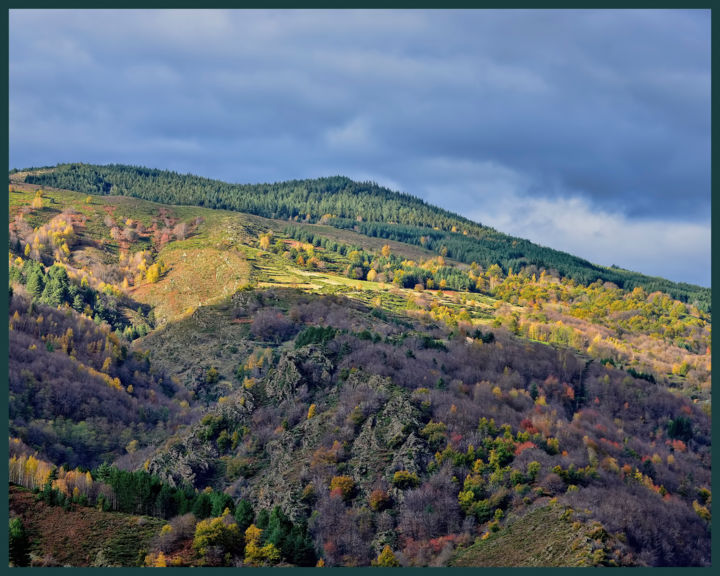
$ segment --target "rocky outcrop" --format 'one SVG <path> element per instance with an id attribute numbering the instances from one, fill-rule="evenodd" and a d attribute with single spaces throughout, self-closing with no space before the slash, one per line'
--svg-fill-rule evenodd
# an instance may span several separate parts
<path id="1" fill-rule="evenodd" d="M 208 440 L 205 426 L 202 419 L 180 435 L 170 439 L 162 449 L 158 450 L 148 464 L 148 471 L 175 486 L 186 484 L 200 488 L 210 485 L 214 478 L 220 455 L 214 442 Z M 243 389 L 222 404 L 218 404 L 207 414 L 213 418 L 220 419 L 229 427 L 234 428 L 242 424 L 253 409 L 254 404 L 253 395 Z"/>
<path id="2" fill-rule="evenodd" d="M 360 488 L 369 491 L 380 470 L 386 479 L 391 480 L 395 471 L 399 469 L 418 471 L 426 465 L 427 456 L 424 443 L 415 437 L 414 432 L 419 424 L 419 413 L 403 395 L 396 392 L 386 403 L 378 413 L 368 418 L 363 424 L 352 446 L 349 465 Z M 388 382 L 383 379 L 380 386 L 389 390 Z"/>
<path id="3" fill-rule="evenodd" d="M 175 487 L 185 484 L 193 486 L 202 486 L 206 480 L 212 477 L 215 463 L 220 455 L 213 445 L 198 437 L 196 429 L 192 429 L 189 434 L 168 442 L 163 450 L 159 451 L 149 462 L 148 471 Z"/>
<path id="4" fill-rule="evenodd" d="M 265 389 L 268 398 L 278 401 L 292 398 L 300 386 L 306 385 L 310 388 L 328 385 L 331 381 L 332 362 L 325 356 L 320 348 L 315 346 L 306 346 L 297 350 L 288 351 L 282 354 L 275 367 L 269 372 L 264 381 Z"/>

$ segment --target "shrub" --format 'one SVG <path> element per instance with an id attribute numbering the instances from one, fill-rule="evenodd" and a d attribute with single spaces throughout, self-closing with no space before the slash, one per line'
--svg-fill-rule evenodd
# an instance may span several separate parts
<path id="1" fill-rule="evenodd" d="M 395 471 L 393 478 L 392 483 L 396 488 L 403 490 L 409 488 L 416 488 L 419 484 L 419 479 L 415 473 L 412 473 L 406 470 Z"/>
<path id="2" fill-rule="evenodd" d="M 337 331 L 332 326 L 322 327 L 310 326 L 303 330 L 297 337 L 295 341 L 295 348 L 299 348 L 311 344 L 318 344 L 323 345 L 333 339 Z"/>
<path id="3" fill-rule="evenodd" d="M 343 475 L 344 476 L 336 476 L 331 479 L 330 487 L 331 493 L 339 495 L 346 501 L 351 499 L 353 495 L 355 487 L 355 483 L 352 477 Z"/>
<path id="4" fill-rule="evenodd" d="M 391 499 L 389 494 L 385 490 L 377 489 L 372 491 L 369 497 L 369 504 L 371 509 L 378 512 L 383 510 L 389 507 L 391 503 Z"/>
<path id="5" fill-rule="evenodd" d="M 441 422 L 435 422 L 431 420 L 420 432 L 421 435 L 426 438 L 431 449 L 436 451 L 443 447 L 443 445 L 446 441 L 446 425 Z"/>

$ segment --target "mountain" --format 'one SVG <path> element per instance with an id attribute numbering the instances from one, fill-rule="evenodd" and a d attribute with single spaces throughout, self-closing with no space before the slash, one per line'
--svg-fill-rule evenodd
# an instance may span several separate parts
<path id="1" fill-rule="evenodd" d="M 569 254 L 536 245 L 526 240 L 506 235 L 447 211 L 430 205 L 412 195 L 394 192 L 370 182 L 358 183 L 343 177 L 320 178 L 313 180 L 296 180 L 272 184 L 238 185 L 168 171 L 120 165 L 67 164 L 29 174 L 26 178 L 27 183 L 70 189 L 87 194 L 131 196 L 162 203 L 200 206 L 248 213 L 273 218 L 316 222 L 322 219 L 337 227 L 355 229 L 366 235 L 424 246 L 445 256 L 469 264 L 474 261 L 486 268 L 496 263 L 506 272 L 531 266 L 557 270 L 561 275 L 586 284 L 598 280 L 612 282 L 623 288 L 631 289 L 639 286 L 650 292 L 661 290 L 682 301 L 710 310 L 710 290 L 684 283 L 675 283 L 634 273 L 615 267 L 601 267 Z"/>
<path id="2" fill-rule="evenodd" d="M 710 563 L 711 488 L 710 291 L 598 265 L 505 235 L 400 193 L 338 177 L 263 185 L 237 185 L 143 168 L 73 164 L 11 172 L 9 186 L 11 549 L 18 564 L 289 565 L 597 565 L 704 566 Z M 129 535 L 133 521 L 144 526 L 136 543 L 112 544 L 83 527 L 83 555 L 57 557 L 59 541 L 56 507 L 64 508 L 78 526 L 118 524 Z"/>

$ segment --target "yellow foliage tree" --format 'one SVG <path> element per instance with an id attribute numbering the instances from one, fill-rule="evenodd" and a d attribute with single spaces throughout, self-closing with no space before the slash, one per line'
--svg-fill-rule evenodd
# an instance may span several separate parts
<path id="1" fill-rule="evenodd" d="M 41 190 L 37 190 L 35 194 L 35 196 L 30 206 L 34 209 L 41 209 L 43 206 L 43 191 Z"/>
<path id="2" fill-rule="evenodd" d="M 161 551 L 156 554 L 152 553 L 145 556 L 145 566 L 154 567 L 167 567 L 167 562 L 164 553 Z"/>
<path id="3" fill-rule="evenodd" d="M 267 233 L 260 236 L 260 248 L 264 250 L 268 249 L 270 245 L 272 236 L 272 231 Z"/>
<path id="4" fill-rule="evenodd" d="M 205 519 L 199 522 L 196 526 L 195 535 L 193 541 L 193 546 L 201 556 L 205 556 L 211 547 L 220 547 L 226 552 L 231 552 L 239 547 L 241 538 L 240 530 L 237 524 L 227 508 L 226 508 L 221 517 Z"/>
<path id="5" fill-rule="evenodd" d="M 417 487 L 419 483 L 419 479 L 417 475 L 406 470 L 400 470 L 395 472 L 393 478 L 392 482 L 394 487 L 401 489 L 412 488 Z"/>
<path id="6" fill-rule="evenodd" d="M 245 563 L 251 566 L 261 566 L 275 564 L 281 559 L 280 551 L 271 543 L 264 546 L 260 546 L 260 540 L 263 530 L 259 528 L 253 523 L 245 530 Z"/>
<path id="7" fill-rule="evenodd" d="M 687 375 L 690 369 L 689 365 L 685 360 L 681 363 L 677 363 L 673 364 L 672 369 L 672 374 L 683 377 Z"/>
<path id="8" fill-rule="evenodd" d="M 400 563 L 394 555 L 389 545 L 385 545 L 378 557 L 373 563 L 374 566 L 385 567 L 400 567 Z"/>
<path id="9" fill-rule="evenodd" d="M 155 263 L 147 268 L 146 274 L 146 278 L 147 282 L 154 283 L 158 282 L 161 274 L 161 267 L 159 263 Z"/>
<path id="10" fill-rule="evenodd" d="M 336 476 L 332 478 L 330 485 L 331 492 L 338 493 L 344 500 L 348 500 L 352 496 L 355 486 L 353 478 L 349 476 L 344 475 L 342 476 Z"/>
<path id="11" fill-rule="evenodd" d="M 166 559 L 163 552 L 161 551 L 160 551 L 154 564 L 154 567 L 167 567 Z"/>

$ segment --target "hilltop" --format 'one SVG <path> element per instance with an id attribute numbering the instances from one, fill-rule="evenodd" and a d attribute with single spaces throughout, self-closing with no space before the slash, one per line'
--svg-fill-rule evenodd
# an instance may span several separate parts
<path id="1" fill-rule="evenodd" d="M 602 267 L 568 254 L 534 244 L 526 240 L 506 235 L 430 204 L 410 194 L 395 192 L 371 182 L 356 182 L 341 176 L 308 180 L 295 180 L 270 184 L 240 185 L 162 170 L 120 165 L 64 164 L 31 172 L 24 178 L 27 183 L 70 189 L 86 194 L 130 196 L 169 204 L 203 206 L 255 214 L 271 218 L 326 222 L 338 228 L 353 229 L 366 235 L 424 246 L 442 255 L 469 264 L 474 261 L 486 268 L 496 263 L 505 272 L 530 267 L 553 269 L 563 276 L 585 284 L 600 280 L 614 283 L 622 288 L 631 289 L 639 286 L 650 292 L 661 290 L 682 301 L 710 310 L 710 289 L 642 275 L 615 267 Z"/>
<path id="2" fill-rule="evenodd" d="M 38 493 L 12 491 L 17 511 L 35 562 L 88 564 L 116 549 L 82 529 L 87 560 L 59 558 L 52 523 L 37 520 L 47 507 L 65 508 L 79 524 L 138 521 L 121 514 L 145 514 L 143 538 L 111 561 L 124 564 L 233 565 L 709 565 L 710 557 L 711 316 L 709 290 L 595 265 L 497 232 L 403 194 L 339 177 L 264 185 L 236 185 L 144 168 L 72 164 L 10 174 L 10 480 Z"/>

